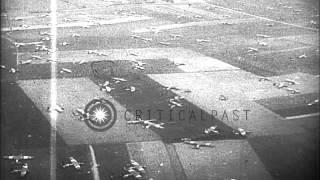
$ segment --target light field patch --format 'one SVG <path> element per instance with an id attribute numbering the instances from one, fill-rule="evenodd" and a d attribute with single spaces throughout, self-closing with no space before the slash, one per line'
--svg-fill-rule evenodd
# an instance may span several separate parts
<path id="1" fill-rule="evenodd" d="M 171 168 L 170 158 L 165 146 L 162 141 L 152 141 L 148 142 L 126 143 L 130 158 L 136 161 L 141 165 L 147 165 L 146 172 L 147 170 L 147 178 L 151 178 L 155 180 L 167 179 L 168 180 L 176 180 L 175 176 L 172 166 Z"/>
<path id="2" fill-rule="evenodd" d="M 57 104 L 65 109 L 63 112 L 58 114 L 58 118 L 56 122 L 57 130 L 66 143 L 71 145 L 80 144 L 111 143 L 119 143 L 141 141 L 157 140 L 160 138 L 154 132 L 148 129 L 144 129 L 139 126 L 128 126 L 124 117 L 125 113 L 125 108 L 123 107 L 104 92 L 100 91 L 98 86 L 93 83 L 89 78 L 73 78 L 71 79 L 57 79 Z M 117 119 L 115 125 L 106 131 L 98 132 L 91 129 L 83 122 L 78 120 L 78 117 L 72 115 L 73 111 L 78 108 L 82 108 L 94 98 L 104 98 L 110 101 L 115 106 L 117 113 Z M 35 105 L 49 121 L 50 117 L 47 108 L 50 107 L 50 80 L 27 80 L 25 81 L 18 81 L 18 83 L 28 97 L 33 101 Z M 126 116 L 133 118 L 128 112 Z"/>
<path id="3" fill-rule="evenodd" d="M 246 140 L 227 140 L 225 141 L 215 141 L 209 142 L 215 146 L 215 148 L 209 148 L 203 147 L 199 150 L 194 149 L 190 146 L 182 143 L 175 143 L 176 150 L 187 177 L 187 179 L 260 179 L 269 180 L 273 179 L 264 166 L 255 152 L 250 145 Z"/>

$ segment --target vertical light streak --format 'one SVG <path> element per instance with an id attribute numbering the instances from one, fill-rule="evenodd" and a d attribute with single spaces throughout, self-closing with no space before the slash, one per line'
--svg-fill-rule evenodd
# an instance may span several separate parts
<path id="1" fill-rule="evenodd" d="M 51 22 L 51 52 L 50 50 L 52 62 L 51 63 L 51 71 L 50 92 L 50 106 L 52 107 L 56 107 L 57 103 L 57 83 L 56 74 L 57 48 L 56 49 L 57 41 L 57 14 L 56 12 L 57 8 L 57 4 L 56 0 L 50 0 L 50 6 L 51 14 L 50 12 Z M 50 122 L 51 126 L 50 137 L 50 180 L 56 180 L 56 134 L 57 132 L 56 123 L 58 116 L 58 112 L 53 110 L 50 114 Z"/>
<path id="2" fill-rule="evenodd" d="M 93 179 L 96 180 L 100 180 L 99 172 L 97 166 L 98 168 L 98 165 L 96 159 L 96 158 L 93 147 L 91 146 L 93 145 L 89 145 L 89 148 L 91 156 L 92 161 L 92 165 Z"/>

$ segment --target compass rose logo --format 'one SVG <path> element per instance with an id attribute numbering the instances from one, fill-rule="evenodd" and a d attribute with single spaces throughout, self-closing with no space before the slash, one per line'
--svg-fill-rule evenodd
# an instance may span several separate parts
<path id="1" fill-rule="evenodd" d="M 88 126 L 92 129 L 99 131 L 104 131 L 110 128 L 114 125 L 117 116 L 115 107 L 113 105 L 110 101 L 100 98 L 102 99 L 95 99 L 91 101 L 86 105 L 85 110 L 85 111 L 88 115 L 88 116 L 85 121 Z"/>

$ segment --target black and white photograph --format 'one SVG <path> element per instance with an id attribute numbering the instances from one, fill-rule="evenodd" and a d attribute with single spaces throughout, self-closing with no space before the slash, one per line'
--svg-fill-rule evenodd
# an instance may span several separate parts
<path id="1" fill-rule="evenodd" d="M 1 180 L 217 180 L 319 180 L 319 59 L 319 0 L 88 0 L 1 0 L 1 56 L 0 60 L 1 124 L 0 136 L 1 162 Z"/>

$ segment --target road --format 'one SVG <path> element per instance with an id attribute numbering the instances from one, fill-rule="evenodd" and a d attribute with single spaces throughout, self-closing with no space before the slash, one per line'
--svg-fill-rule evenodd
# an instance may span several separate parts
<path id="1" fill-rule="evenodd" d="M 253 1 L 209 0 L 138 0 L 132 1 L 118 0 L 70 1 L 66 0 L 48 1 L 28 1 L 8 0 L 2 2 L 1 27 L 1 155 L 22 154 L 36 156 L 29 162 L 30 172 L 24 179 L 95 179 L 122 179 L 125 172 L 123 168 L 132 159 L 147 167 L 144 179 L 242 179 L 319 179 L 316 171 L 319 167 L 319 148 L 318 144 L 319 120 L 319 87 L 319 2 L 314 0 L 276 0 L 271 2 L 266 0 Z M 83 109 L 93 98 L 104 98 L 113 104 L 116 114 L 116 122 L 105 131 L 95 131 L 73 114 L 77 108 Z M 129 125 L 126 121 L 135 119 L 139 116 L 143 119 L 155 119 L 160 123 L 164 123 L 164 129 L 144 128 L 140 125 Z M 1 164 L 1 179 L 22 179 L 15 174 L 10 174 L 13 162 L 2 159 Z M 214 148 L 202 147 L 198 150 L 182 142 L 180 138 L 191 138 L 197 141 L 213 143 Z M 72 168 L 62 168 L 61 164 L 71 155 L 84 164 L 79 171 Z M 204 134 L 204 129 L 217 125 L 220 134 L 208 136 Z M 47 112 L 54 103 L 64 108 L 59 112 Z M 251 133 L 246 136 L 241 136 L 234 133 L 240 127 Z M 102 91 L 100 87 L 108 79 L 111 92 Z M 180 102 L 173 108 L 171 101 Z M 126 79 L 117 82 L 113 77 Z M 33 41 L 44 46 L 35 46 Z M 182 100 L 171 100 L 175 97 Z"/>

